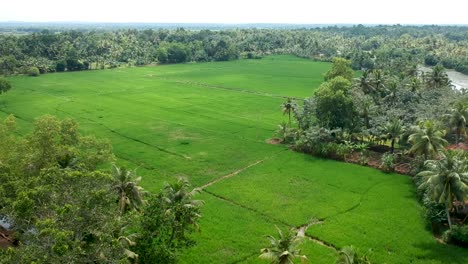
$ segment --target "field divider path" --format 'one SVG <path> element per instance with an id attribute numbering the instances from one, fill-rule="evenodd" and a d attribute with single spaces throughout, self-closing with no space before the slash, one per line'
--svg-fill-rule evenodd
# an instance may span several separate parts
<path id="1" fill-rule="evenodd" d="M 301 98 L 296 98 L 282 95 L 278 95 L 247 90 L 243 88 L 233 87 L 228 87 L 203 83 L 191 81 L 173 79 L 165 77 L 161 77 L 153 75 L 149 75 L 149 77 L 154 77 L 167 81 L 176 83 L 192 85 L 197 86 L 214 89 L 218 89 L 245 93 L 266 97 L 281 98 L 285 99 L 290 98 L 294 100 L 298 100 Z"/>
<path id="2" fill-rule="evenodd" d="M 266 159 L 259 160 L 245 167 L 239 169 L 229 174 L 218 178 L 198 188 L 202 190 L 218 182 L 223 180 L 234 176 L 248 169 L 261 163 L 267 159 L 265 158 Z"/>

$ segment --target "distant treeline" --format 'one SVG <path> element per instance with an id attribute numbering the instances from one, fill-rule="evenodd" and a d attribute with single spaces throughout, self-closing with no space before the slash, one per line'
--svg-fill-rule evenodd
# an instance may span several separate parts
<path id="1" fill-rule="evenodd" d="M 194 29 L 190 30 L 182 28 L 172 29 L 145 29 L 87 30 L 83 28 L 72 30 L 59 29 L 25 30 L 23 34 L 13 33 L 0 33 L 0 73 L 5 75 L 31 72 L 31 68 L 38 69 L 40 73 L 60 71 L 71 71 L 117 67 L 122 65 L 131 66 L 154 64 L 213 61 L 224 61 L 245 58 L 255 59 L 270 54 L 290 54 L 318 60 L 329 61 L 334 57 L 342 57 L 352 60 L 353 69 L 398 68 L 409 63 L 432 65 L 441 64 L 446 68 L 451 68 L 468 75 L 468 27 L 460 26 L 368 26 L 358 25 L 356 26 L 335 26 L 293 29 L 269 28 L 236 28 L 220 30 Z"/>

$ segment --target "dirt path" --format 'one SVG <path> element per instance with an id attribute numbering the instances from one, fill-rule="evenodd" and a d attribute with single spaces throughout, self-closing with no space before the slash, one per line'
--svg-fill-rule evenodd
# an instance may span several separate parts
<path id="1" fill-rule="evenodd" d="M 208 187 L 220 181 L 234 176 L 253 166 L 257 165 L 265 160 L 266 159 L 262 159 L 257 161 L 256 162 L 249 165 L 240 169 L 229 174 L 216 179 L 200 187 L 199 188 L 199 189 L 203 189 Z"/>

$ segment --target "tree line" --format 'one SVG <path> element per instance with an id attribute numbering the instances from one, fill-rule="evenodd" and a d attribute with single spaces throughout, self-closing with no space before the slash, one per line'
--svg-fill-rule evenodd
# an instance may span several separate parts
<path id="1" fill-rule="evenodd" d="M 25 34 L 0 33 L 0 74 L 31 74 L 31 68 L 37 69 L 40 73 L 108 68 L 122 66 L 146 65 L 156 63 L 173 63 L 234 60 L 240 58 L 257 58 L 270 54 L 289 54 L 326 61 L 330 61 L 337 56 L 352 60 L 352 69 L 396 68 L 410 63 L 415 64 L 440 65 L 468 74 L 468 31 L 466 27 L 448 26 L 379 26 L 371 27 L 359 25 L 351 27 L 338 27 L 283 29 L 267 29 L 245 28 L 218 30 L 153 29 L 79 30 L 63 30 L 45 29 L 41 31 L 34 30 Z"/>

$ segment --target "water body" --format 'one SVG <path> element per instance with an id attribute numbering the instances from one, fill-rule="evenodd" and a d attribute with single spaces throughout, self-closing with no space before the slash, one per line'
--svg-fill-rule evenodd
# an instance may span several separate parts
<path id="1" fill-rule="evenodd" d="M 459 90 L 463 88 L 468 90 L 468 75 L 458 72 L 457 71 L 448 69 L 446 72 L 453 85 L 455 89 Z M 419 66 L 418 69 L 423 72 L 428 72 L 432 69 L 431 68 L 423 66 Z"/>

